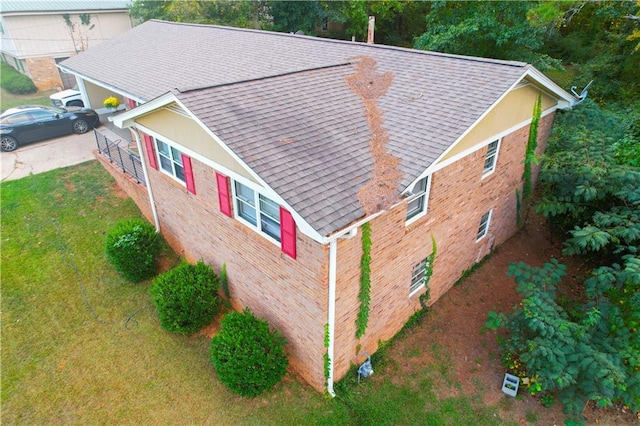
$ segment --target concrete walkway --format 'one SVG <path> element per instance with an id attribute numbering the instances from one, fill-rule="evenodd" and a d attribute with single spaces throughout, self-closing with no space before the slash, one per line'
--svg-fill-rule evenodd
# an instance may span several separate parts
<path id="1" fill-rule="evenodd" d="M 96 159 L 92 152 L 97 148 L 93 130 L 79 136 L 75 134 L 45 141 L 33 143 L 18 147 L 14 152 L 0 152 L 1 167 L 0 169 L 1 181 L 15 180 L 23 177 L 77 164 Z"/>

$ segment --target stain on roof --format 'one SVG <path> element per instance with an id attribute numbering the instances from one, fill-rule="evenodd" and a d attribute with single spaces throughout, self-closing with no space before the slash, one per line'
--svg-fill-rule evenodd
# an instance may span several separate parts
<path id="1" fill-rule="evenodd" d="M 362 99 L 348 87 L 346 77 L 355 74 L 359 56 L 376 60 L 377 73 L 394 75 L 385 94 L 377 99 L 389 139 L 384 149 L 399 160 L 400 179 L 398 195 L 423 172 L 514 84 L 524 76 L 529 66 L 523 63 L 457 56 L 392 47 L 260 31 L 211 26 L 150 21 L 61 63 L 64 67 L 115 88 L 136 98 L 148 101 L 172 90 L 181 102 L 223 141 L 314 228 L 322 235 L 329 235 L 366 215 L 358 199 L 358 191 L 373 178 L 374 164 L 370 149 L 371 133 Z"/>

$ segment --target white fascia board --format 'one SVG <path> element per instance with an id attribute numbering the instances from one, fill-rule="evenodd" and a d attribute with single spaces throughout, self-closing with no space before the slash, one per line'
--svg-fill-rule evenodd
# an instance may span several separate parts
<path id="1" fill-rule="evenodd" d="M 418 181 L 437 170 L 440 169 L 454 161 L 447 161 L 444 166 L 436 164 L 443 158 L 495 108 L 524 78 L 529 77 L 539 83 L 551 93 L 553 97 L 558 98 L 558 105 L 545 111 L 542 115 L 546 115 L 558 109 L 567 109 L 577 102 L 577 99 L 561 88 L 542 73 L 533 67 L 529 67 L 520 78 L 517 79 L 508 90 L 493 103 L 489 108 L 438 157 L 435 161 L 406 188 L 403 194 L 409 193 Z M 531 118 L 523 122 L 518 124 L 491 138 L 492 141 L 497 137 L 501 137 L 531 122 Z M 455 156 L 456 160 L 484 146 L 483 144 L 477 144 L 471 148 Z M 491 142 L 488 139 L 486 143 Z"/>
<path id="2" fill-rule="evenodd" d="M 167 137 L 156 132 L 133 120 L 137 117 L 143 115 L 174 102 L 178 104 L 188 115 L 192 119 L 236 161 L 261 185 L 261 192 L 265 195 L 286 208 L 292 215 L 300 231 L 314 240 L 323 244 L 324 237 L 317 231 L 289 204 L 231 149 L 187 108 L 177 98 L 173 93 L 168 93 L 156 99 L 117 116 L 112 120 L 118 127 L 135 127 L 152 136 L 165 140 L 178 147 L 185 153 L 210 167 L 223 173 L 251 187 L 255 184 L 233 171 Z"/>
<path id="3" fill-rule="evenodd" d="M 139 103 L 144 103 L 148 101 L 130 93 L 126 92 L 121 89 L 99 81 L 74 71 L 60 64 L 56 64 L 57 67 L 66 73 L 72 74 L 76 77 L 90 82 L 96 85 L 112 91 L 128 98 L 134 100 Z"/>
<path id="4" fill-rule="evenodd" d="M 408 185 L 403 194 L 406 194 L 410 192 L 418 181 L 422 179 L 431 173 L 435 164 L 443 158 L 468 134 L 508 95 L 520 82 L 528 73 L 524 72 L 523 73 L 490 107 L 486 109 L 484 113 L 455 140 L 429 167 Z"/>
<path id="5" fill-rule="evenodd" d="M 528 68 L 526 75 L 542 85 L 554 95 L 554 97 L 559 98 L 559 109 L 569 109 L 579 101 L 571 94 L 559 86 L 540 71 L 533 67 Z"/>

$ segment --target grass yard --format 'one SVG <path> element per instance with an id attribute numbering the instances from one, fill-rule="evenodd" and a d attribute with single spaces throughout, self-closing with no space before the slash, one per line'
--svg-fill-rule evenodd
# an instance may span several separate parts
<path id="1" fill-rule="evenodd" d="M 57 91 L 54 90 L 44 91 L 31 94 L 18 95 L 12 94 L 3 89 L 0 88 L 0 111 L 4 111 L 10 108 L 22 105 L 44 105 L 49 106 L 51 105 L 49 96 Z"/>
<path id="2" fill-rule="evenodd" d="M 337 385 L 338 397 L 331 401 L 288 374 L 276 388 L 255 399 L 244 399 L 231 393 L 217 379 L 209 358 L 209 339 L 198 335 L 177 337 L 161 329 L 148 292 L 149 283 L 131 285 L 122 280 L 107 262 L 103 247 L 104 232 L 119 219 L 141 216 L 131 199 L 118 197 L 112 179 L 97 162 L 90 162 L 1 184 L 2 268 L 2 347 L 2 419 L 5 424 L 250 424 L 260 425 L 277 424 L 377 425 L 396 424 L 460 425 L 504 424 L 497 413 L 505 407 L 485 406 L 481 397 L 464 394 L 446 397 L 438 386 L 461 387 L 450 367 L 451 354 L 436 344 L 404 351 L 374 364 L 375 375 L 358 385 L 353 377 Z M 400 374 L 402 365 L 427 352 L 437 361 L 418 368 L 415 374 Z"/>

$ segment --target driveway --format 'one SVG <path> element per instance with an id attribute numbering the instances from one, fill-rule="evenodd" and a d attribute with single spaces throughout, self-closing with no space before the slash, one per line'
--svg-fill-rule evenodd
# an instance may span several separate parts
<path id="1" fill-rule="evenodd" d="M 34 143 L 19 147 L 13 152 L 0 152 L 1 168 L 1 181 L 15 180 L 32 174 L 36 174 L 55 169 L 69 166 L 96 159 L 92 152 L 97 148 L 93 130 L 81 135 L 74 134 L 50 140 Z"/>

